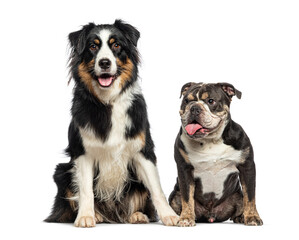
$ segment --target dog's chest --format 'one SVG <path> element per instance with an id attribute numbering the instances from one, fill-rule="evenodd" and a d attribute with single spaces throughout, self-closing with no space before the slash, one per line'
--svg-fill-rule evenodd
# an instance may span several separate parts
<path id="1" fill-rule="evenodd" d="M 117 199 L 121 197 L 121 194 L 129 177 L 128 169 L 128 165 L 132 163 L 132 160 L 135 154 L 140 150 L 142 143 L 139 138 L 133 139 L 126 139 L 125 135 L 126 129 L 131 127 L 131 120 L 127 113 L 127 111 L 130 106 L 130 99 L 123 99 L 123 98 L 113 104 L 111 119 L 112 127 L 106 140 L 104 141 L 100 138 L 96 136 L 93 130 L 88 128 L 80 129 L 80 133 L 85 151 L 86 156 L 94 160 L 95 176 L 95 193 L 98 198 L 102 200 Z"/>
<path id="2" fill-rule="evenodd" d="M 202 186 L 202 190 L 203 194 L 208 193 L 215 193 L 215 197 L 219 199 L 222 195 L 224 188 L 225 182 L 230 174 L 238 172 L 237 165 L 243 161 L 242 156 L 242 151 L 236 150 L 231 146 L 224 144 L 222 140 L 215 143 L 214 142 L 199 144 L 200 143 L 193 144 L 182 136 L 182 140 L 186 148 L 188 154 L 188 158 L 190 162 L 194 168 L 194 178 L 200 178 Z"/>

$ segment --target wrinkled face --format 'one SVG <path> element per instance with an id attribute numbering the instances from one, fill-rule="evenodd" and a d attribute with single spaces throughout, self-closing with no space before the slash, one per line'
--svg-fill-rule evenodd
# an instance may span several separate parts
<path id="1" fill-rule="evenodd" d="M 84 26 L 82 30 L 70 34 L 69 38 L 73 52 L 71 59 L 71 66 L 73 73 L 77 73 L 81 81 L 86 85 L 90 92 L 97 96 L 99 98 L 103 98 L 107 95 L 119 94 L 123 89 L 136 79 L 137 75 L 137 66 L 139 61 L 136 47 L 139 36 L 139 32 L 132 26 L 121 21 L 117 20 L 113 25 L 97 25 L 91 24 Z"/>
<path id="2" fill-rule="evenodd" d="M 183 129 L 188 136 L 193 139 L 202 138 L 213 138 L 221 135 L 224 129 L 227 120 L 229 116 L 229 107 L 231 99 L 220 84 L 205 84 L 199 83 L 197 84 L 193 83 L 185 89 L 182 89 L 182 95 L 184 96 L 182 102 L 180 112 L 182 124 Z"/>

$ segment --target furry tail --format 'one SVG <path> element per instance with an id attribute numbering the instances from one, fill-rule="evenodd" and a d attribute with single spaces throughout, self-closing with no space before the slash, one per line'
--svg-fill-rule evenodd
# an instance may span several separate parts
<path id="1" fill-rule="evenodd" d="M 58 189 L 57 195 L 56 195 L 54 203 L 51 214 L 43 221 L 48 222 L 74 222 L 76 216 L 75 209 L 74 205 L 75 206 L 74 202 L 67 199 L 67 198 L 72 196 L 71 188 L 71 184 L 72 174 L 70 170 L 72 169 L 73 165 L 71 162 L 69 163 L 63 163 L 56 166 L 56 169 L 53 177 Z"/>

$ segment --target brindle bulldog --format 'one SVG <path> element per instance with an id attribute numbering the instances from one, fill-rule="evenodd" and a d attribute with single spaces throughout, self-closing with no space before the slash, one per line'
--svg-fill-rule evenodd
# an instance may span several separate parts
<path id="1" fill-rule="evenodd" d="M 175 142 L 175 160 L 177 164 L 178 174 L 177 182 L 169 198 L 170 204 L 176 213 L 180 215 L 179 226 L 194 226 L 196 222 L 221 222 L 230 219 L 237 223 L 243 223 L 246 225 L 262 225 L 263 223 L 256 209 L 255 198 L 256 173 L 252 146 L 248 137 L 240 125 L 236 123 L 231 119 L 230 110 L 230 104 L 233 96 L 241 97 L 241 92 L 235 89 L 233 85 L 226 83 L 209 84 L 197 83 L 187 83 L 182 87 L 181 94 L 183 98 L 180 111 L 182 125 Z"/>

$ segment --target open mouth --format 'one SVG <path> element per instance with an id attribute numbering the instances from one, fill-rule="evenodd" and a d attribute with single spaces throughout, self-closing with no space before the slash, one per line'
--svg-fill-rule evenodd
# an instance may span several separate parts
<path id="1" fill-rule="evenodd" d="M 101 87 L 106 87 L 104 88 L 110 87 L 115 79 L 116 79 L 117 75 L 111 75 L 107 73 L 103 73 L 105 74 L 101 74 L 97 79 Z"/>
<path id="2" fill-rule="evenodd" d="M 211 130 L 212 129 L 205 128 L 197 122 L 195 121 L 193 121 L 193 122 L 185 126 L 185 130 L 187 131 L 188 135 L 192 136 L 197 135 L 201 135 L 209 133 Z"/>

